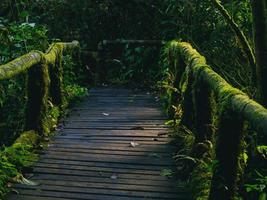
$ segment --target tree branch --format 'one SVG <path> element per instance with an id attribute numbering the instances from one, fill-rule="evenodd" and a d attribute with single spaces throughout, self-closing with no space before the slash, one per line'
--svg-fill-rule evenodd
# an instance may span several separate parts
<path id="1" fill-rule="evenodd" d="M 246 55 L 247 58 L 249 62 L 251 69 L 251 74 L 252 72 L 251 79 L 252 83 L 255 87 L 257 85 L 256 80 L 256 61 L 255 56 L 251 47 L 249 44 L 247 39 L 243 32 L 238 26 L 236 22 L 232 18 L 228 12 L 218 0 L 212 0 L 212 1 L 215 6 L 220 12 L 225 19 L 229 24 L 235 33 L 241 45 L 241 47 Z"/>

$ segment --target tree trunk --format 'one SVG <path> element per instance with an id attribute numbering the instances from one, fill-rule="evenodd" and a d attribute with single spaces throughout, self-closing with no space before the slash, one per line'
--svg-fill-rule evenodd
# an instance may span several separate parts
<path id="1" fill-rule="evenodd" d="M 255 45 L 256 61 L 257 65 L 256 69 L 257 73 L 258 85 L 260 92 L 260 99 L 262 104 L 267 108 L 267 58 L 267 16 L 266 11 L 267 1 L 265 0 L 251 0 L 253 19 L 253 23 L 254 41 Z"/>

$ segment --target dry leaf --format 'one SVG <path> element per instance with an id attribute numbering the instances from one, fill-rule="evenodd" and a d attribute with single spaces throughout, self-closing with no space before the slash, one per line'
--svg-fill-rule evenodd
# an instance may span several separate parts
<path id="1" fill-rule="evenodd" d="M 110 178 L 115 180 L 116 179 L 118 178 L 114 173 Z"/>
<path id="2" fill-rule="evenodd" d="M 29 180 L 22 176 L 18 179 L 19 184 L 20 183 L 26 185 L 32 186 L 36 186 L 40 185 L 40 184 L 34 181 Z"/>
<path id="3" fill-rule="evenodd" d="M 6 186 L 9 188 L 12 187 L 12 183 L 8 182 Z"/>
<path id="4" fill-rule="evenodd" d="M 135 147 L 139 145 L 137 142 L 130 142 L 130 146 L 134 148 Z"/>
<path id="5" fill-rule="evenodd" d="M 109 116 L 111 114 L 105 113 L 101 113 L 105 116 Z"/>

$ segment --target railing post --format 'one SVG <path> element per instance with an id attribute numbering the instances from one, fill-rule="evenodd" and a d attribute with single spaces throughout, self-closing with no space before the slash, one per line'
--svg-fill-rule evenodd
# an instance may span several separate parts
<path id="1" fill-rule="evenodd" d="M 173 86 L 176 90 L 177 91 L 172 91 L 171 96 L 170 102 L 170 106 L 168 112 L 169 117 L 173 119 L 175 118 L 175 109 L 171 106 L 177 106 L 179 102 L 182 98 L 182 92 L 180 86 L 181 81 L 183 74 L 185 71 L 186 66 L 181 57 L 182 56 L 174 55 L 169 55 L 169 60 L 171 61 L 170 66 L 175 76 Z M 177 56 L 178 56 L 177 60 L 172 57 Z"/>
<path id="2" fill-rule="evenodd" d="M 97 71 L 99 75 L 98 76 L 98 80 L 96 80 L 101 82 L 99 83 L 105 83 L 105 82 L 107 78 L 107 72 L 106 61 L 107 57 L 106 46 L 105 47 L 106 43 L 103 41 L 98 44 L 98 58 L 97 67 Z"/>
<path id="3" fill-rule="evenodd" d="M 196 134 L 195 135 L 196 140 L 194 141 L 197 143 L 202 142 L 206 140 L 212 141 L 213 134 L 212 123 L 212 98 L 210 90 L 208 86 L 202 78 L 202 77 L 198 75 L 199 76 L 195 77 L 195 81 L 193 85 L 193 97 L 195 116 L 194 115 L 195 121 L 195 122 L 194 126 Z"/>
<path id="4" fill-rule="evenodd" d="M 188 128 L 188 129 L 193 130 L 194 114 L 194 109 L 192 92 L 193 80 L 193 75 L 191 70 L 189 70 L 188 75 L 188 80 L 185 92 L 183 94 L 183 98 L 182 107 L 183 113 L 181 119 L 181 124 Z"/>
<path id="5" fill-rule="evenodd" d="M 43 135 L 48 131 L 46 127 L 47 109 L 48 111 L 47 105 L 48 95 L 50 80 L 48 72 L 48 66 L 45 59 L 43 58 L 40 64 L 38 64 L 32 67 L 28 70 L 28 99 L 26 111 L 26 130 L 36 130 L 39 134 Z"/>
<path id="6" fill-rule="evenodd" d="M 238 186 L 242 173 L 241 164 L 241 153 L 243 152 L 244 144 L 244 136 L 243 132 L 244 126 L 244 122 L 242 118 L 238 114 L 233 111 L 229 109 L 224 109 L 221 113 L 219 117 L 218 131 L 218 135 L 216 147 L 216 161 L 218 162 L 215 167 L 212 179 L 210 195 L 209 200 L 234 200 L 238 191 Z"/>
<path id="7" fill-rule="evenodd" d="M 63 50 L 62 48 L 58 48 L 58 51 L 56 56 L 55 63 L 49 64 L 49 73 L 51 81 L 50 90 L 52 101 L 53 104 L 60 107 L 61 106 L 64 104 L 63 83 L 63 68 L 62 64 Z"/>

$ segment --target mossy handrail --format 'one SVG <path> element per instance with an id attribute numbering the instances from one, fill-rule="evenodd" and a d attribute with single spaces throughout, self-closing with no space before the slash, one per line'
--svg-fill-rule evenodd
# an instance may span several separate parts
<path id="1" fill-rule="evenodd" d="M 183 74 L 187 74 L 187 86 L 185 91 L 178 90 L 179 95 L 183 97 L 183 114 L 181 122 L 190 128 L 194 133 L 196 138 L 196 142 L 200 143 L 208 140 L 213 142 L 213 135 L 214 129 L 211 127 L 213 114 L 212 109 L 212 98 L 216 99 L 219 110 L 216 150 L 216 158 L 218 164 L 213 173 L 209 200 L 217 200 L 234 199 L 236 195 L 240 172 L 241 158 L 241 154 L 243 150 L 244 131 L 244 121 L 248 122 L 254 130 L 260 134 L 267 135 L 267 111 L 263 106 L 249 98 L 247 95 L 238 89 L 233 87 L 228 83 L 207 64 L 205 58 L 201 55 L 188 43 L 174 40 L 166 44 L 166 52 L 170 70 L 175 74 L 176 79 L 174 82 L 174 87 L 179 88 L 180 81 L 182 81 Z M 176 100 L 173 97 L 172 99 L 174 105 Z M 177 91 L 172 93 L 177 97 Z"/>
<path id="2" fill-rule="evenodd" d="M 27 84 L 27 93 L 28 97 L 26 111 L 26 131 L 32 130 L 42 136 L 48 132 L 46 125 L 46 121 L 48 108 L 48 96 L 51 95 L 52 103 L 58 106 L 62 105 L 64 100 L 62 84 L 63 78 L 62 57 L 64 52 L 68 52 L 75 49 L 79 49 L 79 41 L 74 41 L 65 43 L 61 42 L 51 44 L 48 50 L 44 53 L 40 51 L 32 51 L 13 60 L 7 63 L 0 66 L 0 81 L 10 79 L 22 73 L 26 72 L 28 73 Z"/>

